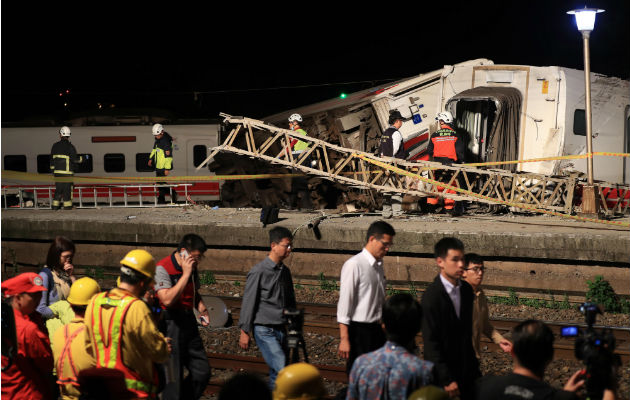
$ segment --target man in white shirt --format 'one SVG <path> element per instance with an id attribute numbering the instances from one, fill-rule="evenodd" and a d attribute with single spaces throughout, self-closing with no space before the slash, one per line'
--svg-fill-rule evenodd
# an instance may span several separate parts
<path id="1" fill-rule="evenodd" d="M 355 359 L 361 355 L 375 350 L 383 346 L 386 339 L 380 323 L 382 309 L 385 301 L 385 287 L 386 283 L 384 274 L 383 259 L 393 244 L 393 238 L 396 232 L 391 225 L 383 221 L 376 221 L 368 228 L 366 244 L 362 252 L 354 256 L 345 262 L 342 268 L 340 280 L 340 292 L 337 313 L 337 318 L 339 323 L 341 340 L 338 353 L 341 358 L 347 359 L 347 371 L 349 372 Z"/>
<path id="2" fill-rule="evenodd" d="M 436 383 L 446 391 L 450 397 L 458 396 L 463 400 L 472 398 L 474 380 L 480 376 L 479 364 L 472 345 L 472 318 L 474 294 L 471 286 L 462 277 L 464 270 L 464 245 L 458 238 L 446 237 L 437 242 L 434 249 L 436 260 L 440 273 L 424 292 L 422 299 L 422 307 L 423 315 L 422 330 L 425 359 L 434 363 Z"/>

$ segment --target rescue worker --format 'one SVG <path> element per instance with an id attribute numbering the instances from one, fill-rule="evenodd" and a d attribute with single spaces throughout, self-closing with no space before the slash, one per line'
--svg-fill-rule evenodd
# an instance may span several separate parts
<path id="1" fill-rule="evenodd" d="M 323 399 L 327 392 L 323 380 L 319 371 L 315 366 L 302 362 L 292 364 L 285 367 L 279 372 L 273 393 L 273 400 L 312 400 Z"/>
<path id="2" fill-rule="evenodd" d="M 76 164 L 83 162 L 83 157 L 78 155 L 76 149 L 70 142 L 71 131 L 69 127 L 64 126 L 59 130 L 60 140 L 53 145 L 51 151 L 50 164 L 50 168 L 56 178 L 61 177 L 70 178 L 73 176 Z M 55 191 L 52 203 L 52 210 L 59 210 L 63 201 L 63 207 L 66 211 L 72 209 L 73 187 L 73 182 L 62 182 L 56 181 L 55 186 Z M 85 159 L 89 158 L 88 154 Z"/>
<path id="3" fill-rule="evenodd" d="M 448 110 L 437 114 L 436 119 L 439 125 L 439 129 L 432 134 L 427 149 L 427 153 L 430 157 L 431 161 L 439 162 L 445 165 L 451 165 L 454 163 L 463 163 L 465 155 L 465 144 L 463 140 L 453 127 L 453 116 Z M 463 205 L 461 201 L 456 202 L 452 199 L 444 198 L 444 208 L 454 216 L 462 215 L 463 211 Z M 436 179 L 447 183 L 452 174 L 446 171 L 436 174 Z M 427 199 L 427 204 L 434 206 L 438 204 L 438 197 L 431 197 Z M 457 193 L 448 188 L 445 193 Z M 438 191 L 442 192 L 445 188 L 438 186 Z"/>
<path id="4" fill-rule="evenodd" d="M 175 376 L 174 380 L 166 382 L 162 395 L 162 400 L 177 399 L 199 399 L 206 388 L 211 375 L 211 370 L 203 343 L 199 333 L 198 325 L 193 309 L 199 311 L 201 326 L 209 326 L 209 320 L 208 311 L 198 291 L 200 284 L 198 269 L 198 263 L 202 259 L 207 248 L 204 240 L 196 234 L 187 234 L 182 238 L 176 251 L 158 262 L 155 279 L 157 294 L 163 310 L 163 319 L 160 325 L 160 331 L 173 340 L 173 349 L 168 367 L 174 370 L 168 371 L 164 368 L 165 376 Z M 184 380 L 184 367 L 189 371 Z"/>
<path id="5" fill-rule="evenodd" d="M 155 166 L 156 177 L 168 176 L 173 167 L 173 154 L 172 137 L 166 132 L 161 124 L 157 123 L 152 126 L 152 133 L 155 139 L 152 151 L 149 157 L 148 166 Z M 159 187 L 158 204 L 166 204 L 165 195 L 169 194 L 169 187 Z M 174 188 L 171 188 L 171 201 L 175 204 L 177 201 L 177 193 Z M 167 182 L 156 182 L 159 184 L 165 185 Z"/>
<path id="6" fill-rule="evenodd" d="M 95 359 L 91 351 L 86 348 L 86 327 L 84 323 L 84 314 L 90 299 L 102 290 L 93 278 L 85 277 L 74 282 L 71 287 L 69 296 L 67 300 L 70 304 L 75 316 L 71 322 L 58 329 L 52 337 L 52 348 L 57 375 L 57 383 L 60 387 L 60 394 L 63 399 L 78 399 L 81 394 L 78 381 L 78 372 L 96 366 Z"/>
<path id="7" fill-rule="evenodd" d="M 290 208 L 304 209 L 309 210 L 313 208 L 310 193 L 308 187 L 308 177 L 294 177 L 292 181 L 290 197 Z M 290 149 L 293 159 L 296 160 L 308 149 L 309 145 L 308 143 L 297 139 L 292 139 L 290 143 Z M 296 133 L 307 137 L 307 132 L 299 126 L 304 121 L 300 114 L 295 113 L 288 118 L 289 124 L 289 128 Z M 312 167 L 310 156 L 301 165 Z M 298 207 L 298 198 L 300 198 L 300 202 Z M 294 171 L 295 173 L 299 173 L 299 171 Z"/>
<path id="8" fill-rule="evenodd" d="M 390 111 L 389 120 L 390 127 L 384 131 L 381 137 L 380 148 L 380 157 L 392 157 L 406 161 L 407 155 L 404 146 L 402 135 L 399 130 L 403 124 L 404 119 L 398 110 Z M 383 218 L 402 217 L 402 194 L 385 193 L 383 202 L 382 215 Z"/>
<path id="9" fill-rule="evenodd" d="M 87 307 L 85 315 L 85 323 L 87 330 L 86 344 L 94 351 L 97 369 L 115 369 L 122 372 L 127 391 L 126 395 L 135 398 L 156 398 L 158 384 L 155 363 L 162 363 L 168 359 L 170 346 L 165 337 L 158 331 L 149 308 L 141 299 L 145 293 L 153 284 L 156 266 L 154 258 L 145 250 L 138 249 L 130 251 L 121 261 L 120 282 L 117 287 L 109 291 L 100 293 L 92 298 Z M 117 393 L 116 398 L 122 397 Z"/>
<path id="10" fill-rule="evenodd" d="M 17 347 L 17 356 L 11 360 L 2 355 L 1 389 L 2 399 L 53 399 L 51 380 L 53 368 L 53 357 L 48 336 L 45 330 L 40 314 L 35 311 L 45 289 L 41 278 L 37 273 L 27 272 L 6 280 L 1 285 L 4 298 L 8 298 L 14 314 L 17 343 L 2 343 L 3 347 L 12 345 Z"/>

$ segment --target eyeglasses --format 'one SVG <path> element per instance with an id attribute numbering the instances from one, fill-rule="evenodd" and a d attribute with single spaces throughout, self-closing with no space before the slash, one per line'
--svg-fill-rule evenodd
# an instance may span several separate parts
<path id="1" fill-rule="evenodd" d="M 384 247 L 389 248 L 393 247 L 394 245 L 394 243 L 392 242 L 384 242 L 383 240 L 379 239 L 378 238 L 379 242 L 381 242 L 382 243 Z"/>
<path id="2" fill-rule="evenodd" d="M 277 245 L 284 247 L 289 250 L 290 250 L 294 247 L 290 244 L 285 244 L 277 243 Z"/>
<path id="3" fill-rule="evenodd" d="M 485 271 L 485 267 L 475 267 L 471 268 L 467 268 L 466 270 L 468 271 L 472 271 L 478 274 L 480 273 L 484 273 Z"/>

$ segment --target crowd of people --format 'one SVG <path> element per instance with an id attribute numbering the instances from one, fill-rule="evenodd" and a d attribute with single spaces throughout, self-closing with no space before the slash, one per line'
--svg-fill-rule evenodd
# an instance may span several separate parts
<path id="1" fill-rule="evenodd" d="M 105 291 L 90 277 L 76 278 L 72 262 L 76 248 L 70 239 L 58 236 L 51 244 L 41 273 L 23 273 L 2 282 L 3 310 L 2 399 L 90 399 L 133 398 L 200 399 L 212 375 L 198 327 L 210 324 L 208 311 L 200 294 L 199 264 L 208 248 L 202 237 L 192 233 L 185 235 L 171 254 L 159 261 L 143 249 L 133 249 L 122 258 L 116 287 Z M 349 399 L 573 399 L 584 382 L 584 371 L 576 371 L 561 390 L 544 382 L 545 370 L 553 358 L 553 332 L 543 323 L 532 319 L 520 323 L 506 339 L 491 325 L 482 283 L 485 272 L 484 260 L 477 254 L 466 253 L 462 241 L 448 236 L 434 244 L 437 275 L 419 301 L 407 293 L 386 296 L 384 258 L 394 244 L 396 232 L 388 222 L 376 221 L 369 226 L 362 251 L 349 259 L 342 266 L 337 314 L 340 336 L 338 355 L 347 361 L 348 387 L 337 397 Z M 280 226 L 269 229 L 269 254 L 247 274 L 239 321 L 239 347 L 248 349 L 252 337 L 270 369 L 267 383 L 256 375 L 241 372 L 223 385 L 219 399 L 319 399 L 327 395 L 323 379 L 316 367 L 304 362 L 289 362 L 286 312 L 297 307 L 290 268 L 284 262 L 294 249 L 292 231 Z M 513 357 L 513 372 L 504 376 L 482 376 L 479 365 L 481 335 L 487 336 Z M 422 358 L 415 341 L 421 332 L 424 350 Z M 6 333 L 9 319 L 14 318 L 14 336 Z M 614 399 L 614 387 L 604 393 Z"/>

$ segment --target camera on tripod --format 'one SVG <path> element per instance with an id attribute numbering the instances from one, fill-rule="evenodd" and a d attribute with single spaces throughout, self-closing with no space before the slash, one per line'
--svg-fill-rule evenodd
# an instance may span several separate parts
<path id="1" fill-rule="evenodd" d="M 566 326 L 561 328 L 561 337 L 575 337 L 575 357 L 582 361 L 586 367 L 585 384 L 587 395 L 592 399 L 602 399 L 604 389 L 614 390 L 616 386 L 616 370 L 621 364 L 620 357 L 614 353 L 616 344 L 614 335 L 610 329 L 603 328 L 598 331 L 593 328 L 597 314 L 603 314 L 601 308 L 595 303 L 586 302 L 579 306 L 579 310 L 584 314 L 587 325 L 587 329 L 581 329 L 577 326 Z"/>
<path id="2" fill-rule="evenodd" d="M 304 356 L 304 361 L 308 363 L 308 357 L 303 336 L 304 313 L 304 309 L 284 309 L 283 314 L 287 321 L 287 346 L 289 350 L 289 363 L 294 363 L 299 362 L 299 349 L 302 349 Z"/>

